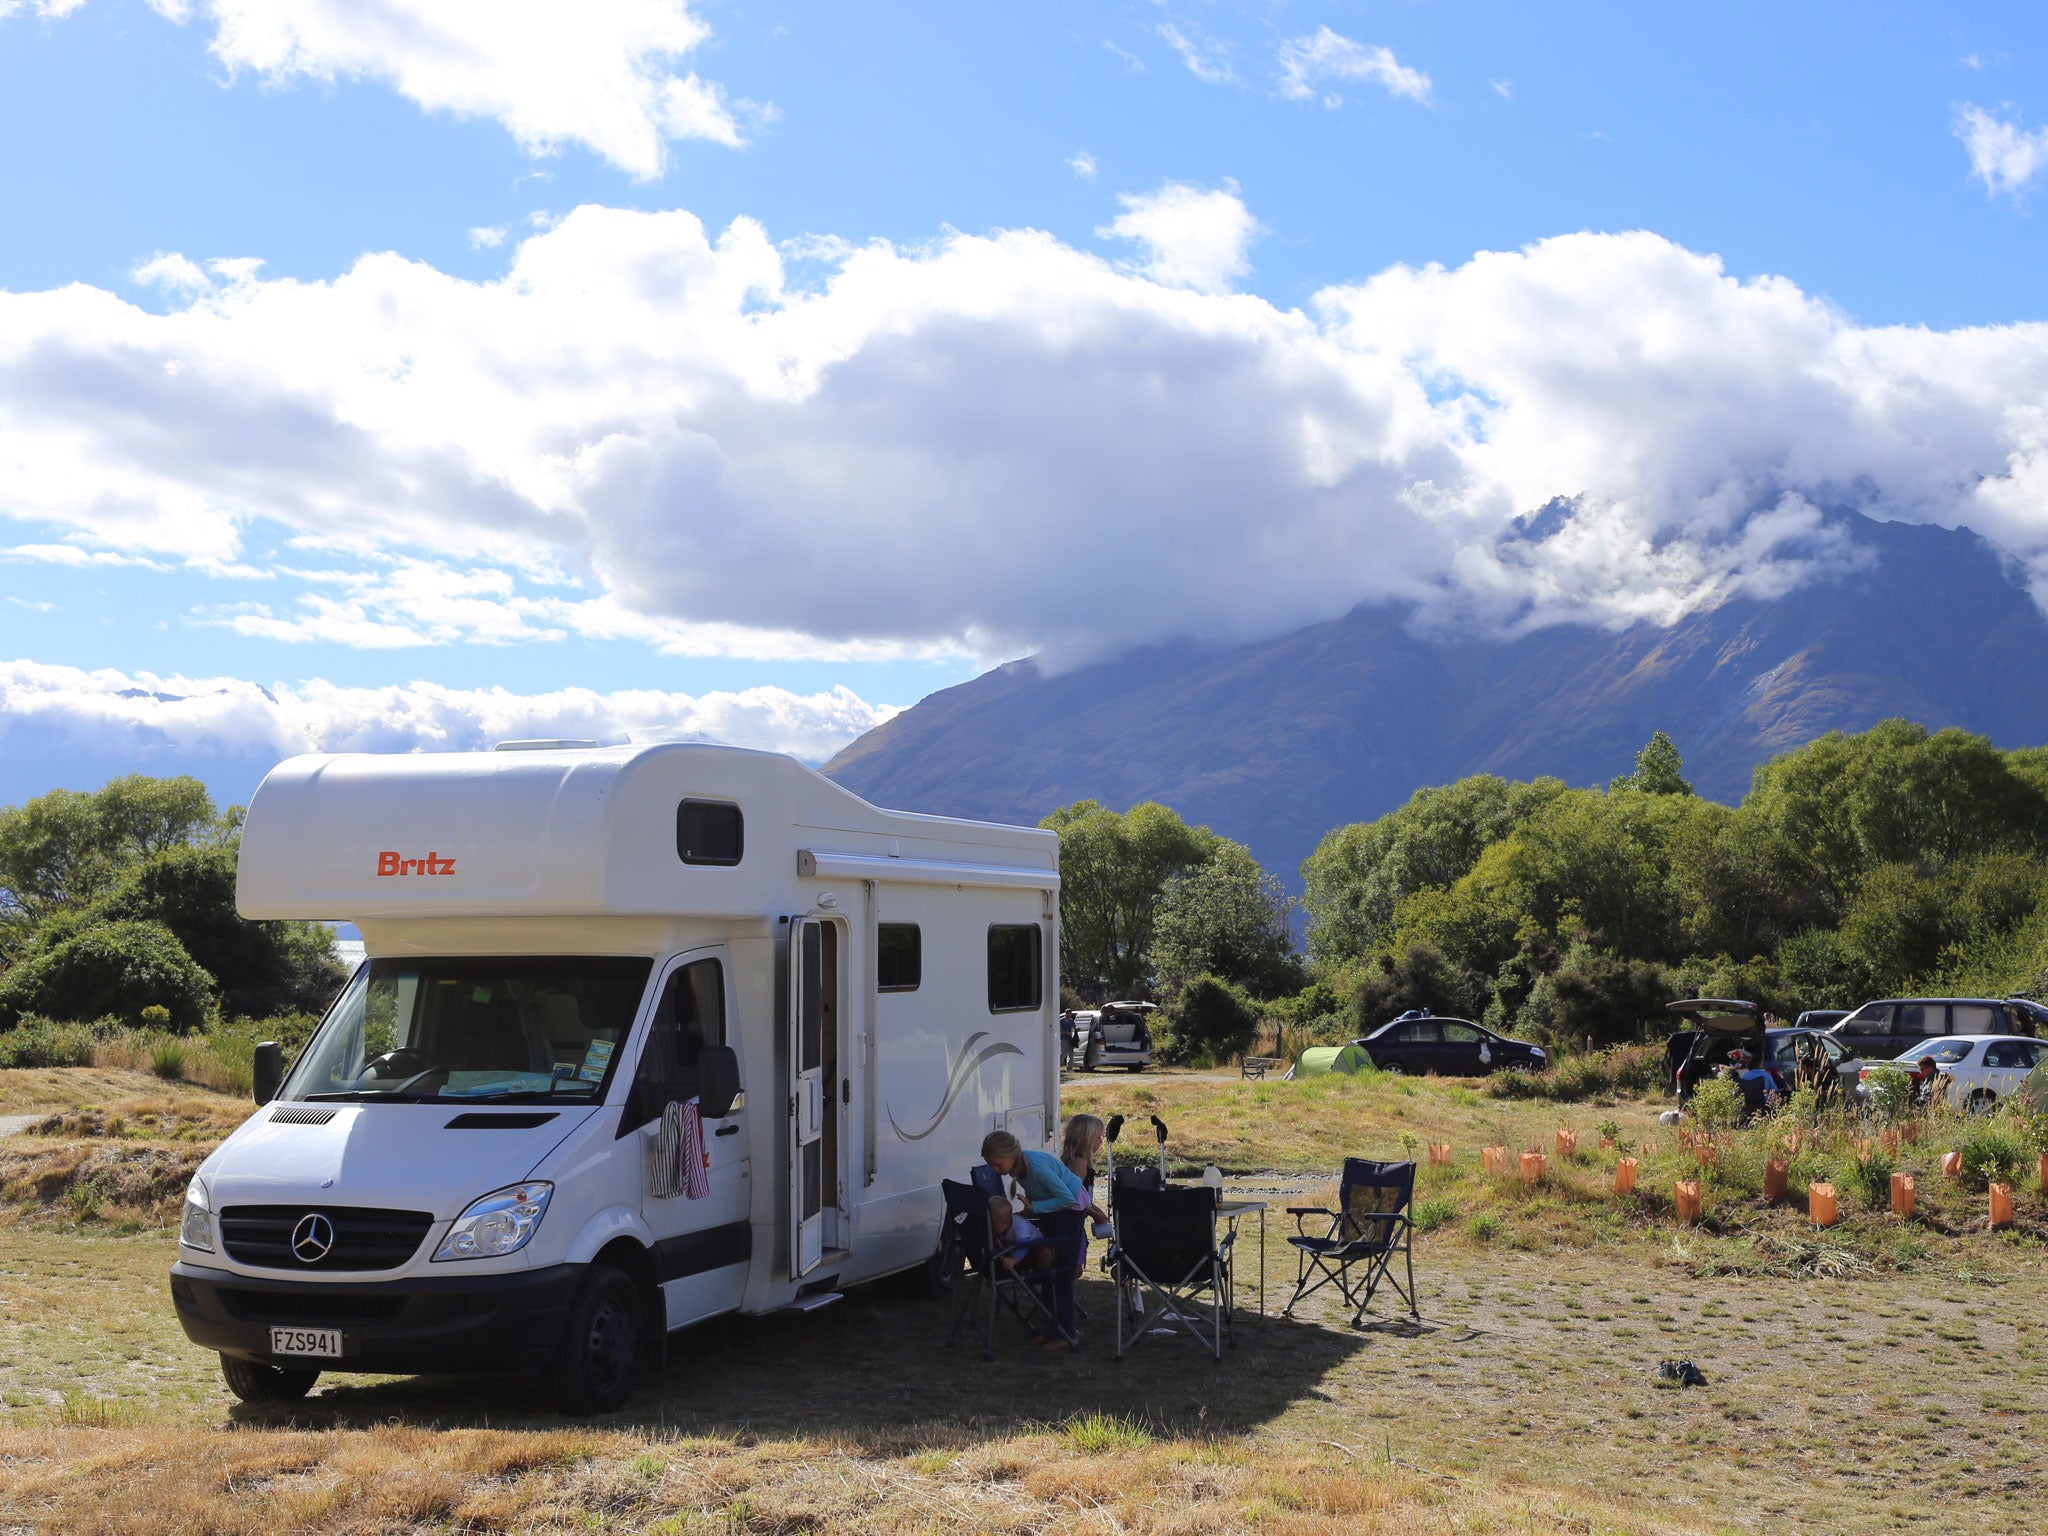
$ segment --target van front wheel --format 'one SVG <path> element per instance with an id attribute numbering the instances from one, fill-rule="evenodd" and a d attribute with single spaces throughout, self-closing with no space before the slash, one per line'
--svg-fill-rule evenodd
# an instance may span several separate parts
<path id="1" fill-rule="evenodd" d="M 256 1404 L 284 1403 L 304 1399 L 321 1375 L 318 1369 L 294 1369 L 274 1367 L 222 1354 L 220 1358 L 223 1377 L 230 1390 L 241 1401 Z"/>
<path id="2" fill-rule="evenodd" d="M 564 1413 L 580 1416 L 609 1412 L 623 1405 L 635 1388 L 643 1346 L 640 1298 L 631 1280 L 621 1271 L 607 1264 L 594 1266 L 570 1314 L 556 1369 L 559 1405 Z"/>

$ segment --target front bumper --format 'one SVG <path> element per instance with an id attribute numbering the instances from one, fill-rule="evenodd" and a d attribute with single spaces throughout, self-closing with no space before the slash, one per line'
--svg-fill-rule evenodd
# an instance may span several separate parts
<path id="1" fill-rule="evenodd" d="M 252 1362 L 341 1371 L 395 1374 L 534 1371 L 547 1365 L 555 1355 L 584 1267 L 569 1264 L 513 1273 L 313 1284 L 291 1279 L 255 1278 L 180 1260 L 171 1269 L 171 1294 L 181 1326 L 194 1344 Z M 341 1329 L 343 1357 L 318 1360 L 273 1355 L 268 1347 L 272 1325 Z"/>

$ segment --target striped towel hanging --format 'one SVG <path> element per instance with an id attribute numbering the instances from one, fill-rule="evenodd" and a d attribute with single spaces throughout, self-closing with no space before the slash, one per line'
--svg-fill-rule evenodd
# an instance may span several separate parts
<path id="1" fill-rule="evenodd" d="M 693 1097 L 682 1106 L 681 1125 L 682 1154 L 681 1159 L 684 1191 L 689 1199 L 701 1199 L 710 1195 L 709 1160 L 706 1151 L 700 1102 Z"/>
<path id="2" fill-rule="evenodd" d="M 684 1101 L 672 1101 L 665 1106 L 653 1148 L 652 1191 L 655 1198 L 667 1199 L 685 1196 L 693 1200 L 707 1197 L 710 1192 L 709 1169 L 699 1101 L 694 1098 Z"/>
<path id="3" fill-rule="evenodd" d="M 681 1104 L 673 1101 L 664 1107 L 652 1152 L 651 1186 L 653 1197 L 660 1199 L 671 1199 L 683 1194 L 684 1173 L 683 1164 L 684 1130 Z"/>

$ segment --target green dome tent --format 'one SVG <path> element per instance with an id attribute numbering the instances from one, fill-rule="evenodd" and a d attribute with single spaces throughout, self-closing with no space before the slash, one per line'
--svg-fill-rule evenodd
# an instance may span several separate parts
<path id="1" fill-rule="evenodd" d="M 1295 1069 L 1296 1076 L 1303 1077 L 1328 1074 L 1333 1072 L 1349 1074 L 1373 1068 L 1371 1058 L 1358 1044 L 1352 1043 L 1336 1047 L 1313 1047 L 1305 1049 L 1300 1053 Z"/>

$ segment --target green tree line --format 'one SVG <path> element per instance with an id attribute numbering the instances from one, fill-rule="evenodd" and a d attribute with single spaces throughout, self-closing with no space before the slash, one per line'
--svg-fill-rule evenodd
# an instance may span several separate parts
<path id="1" fill-rule="evenodd" d="M 196 778 L 130 775 L 90 792 L 58 790 L 0 810 L 0 1029 L 29 1015 L 88 1022 L 110 1017 L 132 1027 L 162 1018 L 177 1029 L 195 1029 L 223 1016 L 263 1017 L 323 1009 L 343 978 L 331 955 L 331 933 L 324 925 L 302 922 L 252 922 L 239 917 L 234 902 L 241 808 L 220 811 Z"/>
<path id="2" fill-rule="evenodd" d="M 1177 1043 L 1189 1054 L 1240 1048 L 1260 1013 L 1336 1036 L 1369 1028 L 1407 1007 L 1432 1007 L 1543 1041 L 1611 1043 L 1657 1027 L 1666 1001 L 1685 994 L 1751 997 L 1782 1015 L 1907 991 L 2003 994 L 2048 986 L 2048 747 L 2004 752 L 1970 733 L 1890 719 L 1861 734 L 1830 733 L 1757 767 L 1750 792 L 1734 807 L 1699 798 L 1685 778 L 1678 748 L 1660 731 L 1605 788 L 1573 788 L 1549 777 L 1519 784 L 1486 774 L 1419 790 L 1395 812 L 1329 832 L 1302 867 L 1306 964 L 1287 952 L 1289 905 L 1244 849 L 1149 803 L 1120 816 L 1090 801 L 1063 809 L 1043 823 L 1061 832 L 1064 973 L 1084 998 L 1147 989 L 1174 1010 L 1229 1017 Z M 1239 1006 L 1220 1008 L 1218 987 Z"/>

